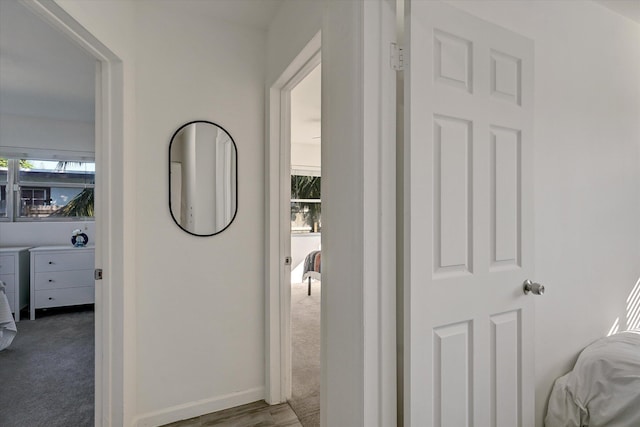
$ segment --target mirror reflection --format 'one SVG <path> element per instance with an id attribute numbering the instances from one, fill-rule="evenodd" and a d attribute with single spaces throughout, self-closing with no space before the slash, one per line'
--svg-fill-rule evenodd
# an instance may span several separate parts
<path id="1" fill-rule="evenodd" d="M 208 121 L 194 121 L 181 126 L 172 137 L 169 150 L 169 201 L 171 214 L 175 222 L 184 230 L 191 234 L 201 236 L 209 236 L 219 233 L 229 226 L 235 217 L 237 209 L 237 151 L 235 143 L 229 134 L 220 126 Z"/>

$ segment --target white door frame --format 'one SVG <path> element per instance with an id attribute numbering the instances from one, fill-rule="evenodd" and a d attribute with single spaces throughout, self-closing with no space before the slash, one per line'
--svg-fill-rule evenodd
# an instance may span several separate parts
<path id="1" fill-rule="evenodd" d="M 266 346 L 265 369 L 266 376 L 265 399 L 270 404 L 285 402 L 291 395 L 291 326 L 290 311 L 291 289 L 290 277 L 291 265 L 285 265 L 284 259 L 290 255 L 290 189 L 291 148 L 290 137 L 291 116 L 290 99 L 291 90 L 320 63 L 321 35 L 319 31 L 285 70 L 269 90 L 267 120 L 269 127 L 267 138 L 268 143 L 266 153 L 266 207 L 267 211 L 266 238 L 266 279 L 265 342 Z"/>
<path id="2" fill-rule="evenodd" d="M 395 0 L 377 1 L 327 1 L 323 12 L 322 27 L 322 139 L 323 195 L 323 287 L 321 299 L 321 426 L 382 427 L 396 425 L 396 178 L 395 73 L 390 65 L 390 48 L 395 39 Z M 313 55 L 321 44 L 318 33 L 273 86 L 267 88 L 266 148 L 265 158 L 266 180 L 265 199 L 266 227 L 265 344 L 266 400 L 270 403 L 282 402 L 285 397 L 283 380 L 283 322 L 279 313 L 286 302 L 280 285 L 286 272 L 280 223 L 284 217 L 281 204 L 282 148 L 281 92 L 287 83 Z"/>
<path id="3" fill-rule="evenodd" d="M 396 73 L 391 65 L 391 46 L 396 40 L 396 0 L 366 1 L 326 1 L 323 22 L 322 114 L 323 226 L 322 242 L 323 256 L 322 322 L 321 327 L 322 341 L 321 426 L 383 427 L 396 425 L 396 107 Z"/>
<path id="4" fill-rule="evenodd" d="M 102 43 L 52 0 L 19 0 L 27 7 L 62 33 L 69 37 L 98 61 L 96 69 L 96 106 L 95 137 L 96 193 L 95 197 L 96 225 L 95 267 L 104 269 L 104 278 L 96 282 L 95 303 L 95 426 L 124 425 L 125 398 L 124 363 L 124 331 L 123 324 L 124 310 L 123 293 L 125 277 L 124 271 L 123 246 L 132 239 L 125 236 L 122 225 L 126 208 L 124 204 L 124 182 L 120 174 L 112 173 L 114 165 L 124 165 L 123 110 L 123 78 L 122 61 Z"/>

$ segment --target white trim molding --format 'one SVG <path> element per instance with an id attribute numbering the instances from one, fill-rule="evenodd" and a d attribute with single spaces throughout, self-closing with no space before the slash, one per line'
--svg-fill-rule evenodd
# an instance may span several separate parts
<path id="1" fill-rule="evenodd" d="M 271 404 L 283 403 L 290 397 L 291 383 L 290 295 L 290 266 L 285 265 L 284 260 L 290 250 L 289 212 L 290 194 L 290 143 L 289 138 L 290 118 L 290 91 L 312 70 L 320 63 L 321 34 L 317 33 L 302 50 L 272 86 L 267 89 L 267 118 L 265 166 L 265 205 L 266 212 L 265 235 L 266 271 L 265 303 L 265 400 Z"/>
<path id="2" fill-rule="evenodd" d="M 390 64 L 390 44 L 396 41 L 395 20 L 395 0 L 349 2 L 328 0 L 323 23 L 322 111 L 323 225 L 323 278 L 321 336 L 322 345 L 321 426 L 381 427 L 395 425 L 397 420 L 396 389 L 396 130 L 396 75 Z"/>
<path id="3" fill-rule="evenodd" d="M 261 400 L 264 396 L 264 387 L 258 387 L 247 390 L 214 397 L 171 407 L 136 417 L 134 425 L 138 427 L 153 427 L 191 418 L 206 414 L 241 405 L 247 402 L 252 402 Z"/>

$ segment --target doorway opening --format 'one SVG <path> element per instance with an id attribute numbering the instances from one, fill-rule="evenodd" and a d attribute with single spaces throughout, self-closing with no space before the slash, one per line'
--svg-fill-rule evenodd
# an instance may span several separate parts
<path id="1" fill-rule="evenodd" d="M 90 158 L 81 159 L 87 163 L 91 158 L 95 162 L 94 209 L 96 219 L 93 224 L 95 234 L 88 236 L 95 244 L 93 262 L 97 270 L 106 272 L 104 277 L 100 274 L 99 282 L 94 282 L 94 353 L 93 372 L 88 373 L 94 384 L 94 397 L 90 424 L 111 425 L 125 425 L 124 415 L 131 406 L 124 398 L 129 385 L 124 382 L 124 366 L 130 363 L 131 356 L 125 352 L 125 335 L 132 335 L 125 331 L 121 319 L 130 313 L 124 303 L 126 283 L 130 281 L 133 273 L 123 253 L 123 248 L 131 247 L 134 239 L 124 232 L 124 223 L 128 222 L 129 192 L 124 186 L 125 179 L 121 179 L 125 172 L 123 165 L 129 150 L 124 148 L 124 125 L 123 73 L 122 60 L 80 24 L 64 9 L 54 2 L 27 1 L 19 3 L 65 38 L 84 51 L 93 62 L 94 82 L 94 124 L 92 134 L 86 139 L 94 141 Z M 72 248 L 71 239 L 75 226 L 62 231 L 64 238 L 57 236 Z M 53 237 L 43 232 L 32 237 Z M 50 50 L 49 55 L 56 58 L 56 50 Z M 2 221 L 0 227 L 4 230 L 7 221 Z M 14 154 L 20 156 L 24 151 L 17 150 Z M 3 245 L 9 244 L 4 239 L 7 235 L 3 233 Z M 38 158 L 43 153 L 34 151 Z M 19 222 L 20 227 L 24 227 L 24 222 Z M 11 2 L 2 2 L 3 6 Z M 66 160 L 59 157 L 55 160 Z"/>
<path id="2" fill-rule="evenodd" d="M 290 90 L 290 215 L 291 293 L 290 308 L 291 330 L 291 388 L 288 401 L 304 427 L 316 427 L 320 425 L 320 328 L 321 276 L 321 234 L 322 230 L 321 203 L 321 65 L 317 65 Z"/>
<path id="3" fill-rule="evenodd" d="M 3 43 L 0 58 L 0 182 L 2 197 L 0 204 L 0 226 L 1 244 L 0 281 L 6 282 L 5 291 L 15 318 L 14 336 L 9 346 L 0 353 L 0 374 L 7 399 L 0 408 L 0 420 L 8 425 L 41 425 L 63 421 L 68 425 L 89 425 L 94 423 L 95 403 L 95 284 L 94 277 L 96 230 L 94 194 L 96 179 L 95 154 L 96 58 L 20 2 L 3 2 L 0 6 L 0 39 Z M 6 259 L 12 260 L 13 268 L 5 269 Z"/>
<path id="4" fill-rule="evenodd" d="M 266 214 L 267 221 L 266 226 L 267 258 L 265 312 L 266 335 L 265 340 L 265 369 L 266 375 L 265 400 L 270 404 L 284 403 L 292 398 L 292 325 L 291 321 L 292 293 L 292 271 L 301 260 L 297 258 L 294 266 L 292 257 L 292 141 L 291 137 L 292 127 L 292 91 L 309 75 L 317 69 L 319 79 L 321 54 L 321 35 L 319 31 L 291 62 L 270 88 L 268 94 L 268 114 L 266 190 L 267 197 Z M 312 211 L 318 206 L 317 201 L 320 197 L 306 195 L 305 202 L 296 202 L 293 225 L 319 241 L 322 222 Z M 314 168 L 312 163 L 293 170 L 298 180 L 312 180 L 320 175 L 320 165 L 318 161 Z M 316 151 L 320 151 L 319 111 L 315 111 L 316 130 L 311 130 L 308 143 L 302 149 L 311 147 Z M 311 280 L 311 296 L 320 297 L 319 281 Z M 302 279 L 300 269 L 295 280 L 301 287 Z M 303 296 L 308 296 L 308 279 Z M 304 161 L 298 161 L 299 165 L 305 165 Z M 318 356 L 322 362 L 322 350 Z M 323 349 L 321 341 L 319 347 Z"/>

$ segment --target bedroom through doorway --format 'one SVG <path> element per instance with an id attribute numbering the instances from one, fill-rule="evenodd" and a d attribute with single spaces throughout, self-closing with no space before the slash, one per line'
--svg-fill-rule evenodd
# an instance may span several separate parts
<path id="1" fill-rule="evenodd" d="M 322 221 L 321 216 L 321 66 L 317 65 L 290 91 L 290 209 L 291 289 L 290 311 L 291 327 L 291 391 L 289 403 L 304 427 L 318 427 L 320 423 L 320 352 L 321 248 Z"/>
<path id="2" fill-rule="evenodd" d="M 102 408 L 96 408 L 96 373 L 100 368 L 96 356 L 102 337 L 95 325 L 100 323 L 100 303 L 96 304 L 94 274 L 99 215 L 94 208 L 96 183 L 102 178 L 96 154 L 98 121 L 96 117 L 101 66 L 96 57 L 52 22 L 49 10 L 39 4 L 2 1 L 0 6 L 0 184 L 0 267 L 1 297 L 6 297 L 9 309 L 0 323 L 10 326 L 0 333 L 12 332 L 12 340 L 4 341 L 0 355 L 0 377 L 3 387 L 3 398 L 0 407 L 0 425 L 89 426 L 95 424 L 96 414 Z"/>

